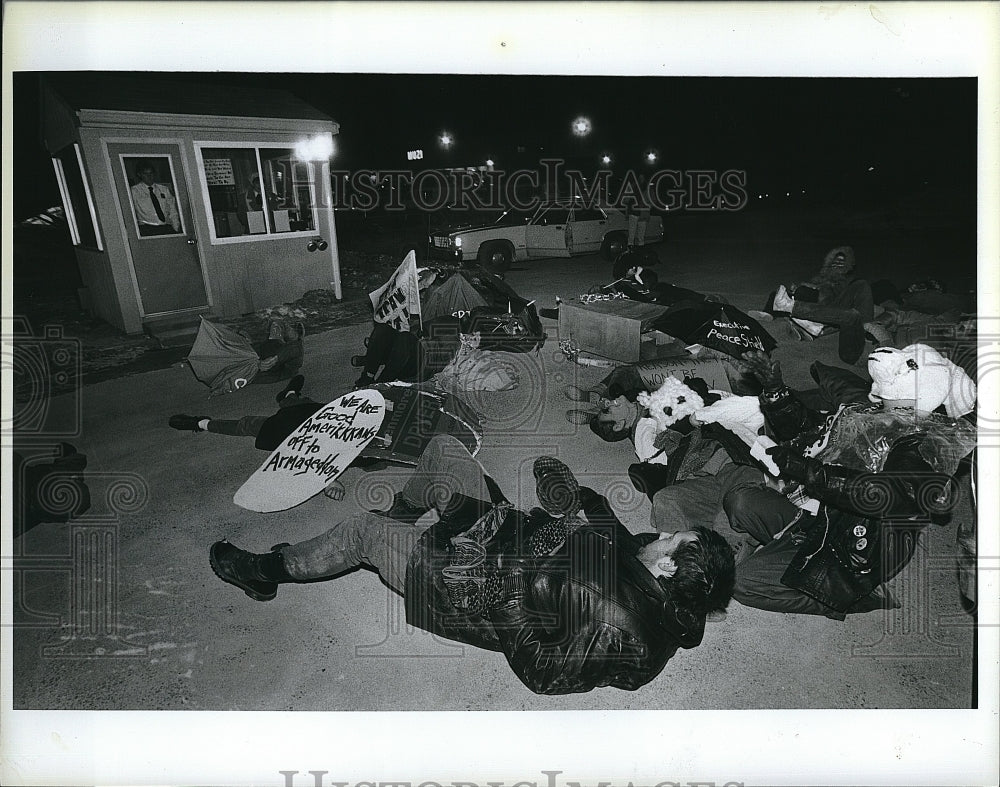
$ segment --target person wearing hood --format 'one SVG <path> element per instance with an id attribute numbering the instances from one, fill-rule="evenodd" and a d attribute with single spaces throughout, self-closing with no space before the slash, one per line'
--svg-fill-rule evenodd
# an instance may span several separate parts
<path id="1" fill-rule="evenodd" d="M 825 257 L 819 273 L 810 280 L 790 287 L 779 286 L 773 298 L 772 312 L 790 316 L 793 320 L 803 320 L 839 329 L 838 356 L 844 364 L 854 365 L 861 357 L 866 347 L 865 324 L 874 321 L 874 304 L 871 287 L 868 281 L 854 276 L 856 263 L 853 249 L 848 245 L 831 249 Z"/>
<path id="2" fill-rule="evenodd" d="M 654 679 L 679 648 L 693 648 L 702 642 L 707 614 L 724 609 L 731 595 L 734 569 L 732 550 L 717 533 L 701 528 L 686 532 L 632 535 L 618 520 L 603 497 L 579 484 L 566 466 L 554 457 L 539 457 L 532 466 L 540 508 L 524 514 L 514 509 L 485 470 L 454 437 L 441 435 L 431 441 L 410 478 L 387 511 L 357 513 L 313 539 L 254 555 L 221 540 L 210 548 L 210 564 L 217 575 L 259 602 L 275 598 L 279 584 L 326 579 L 362 565 L 375 569 L 390 588 L 404 596 L 407 623 L 446 638 L 503 653 L 515 674 L 531 691 L 542 694 L 569 694 L 608 685 L 632 691 Z M 438 520 L 427 516 L 433 508 Z"/>
<path id="3" fill-rule="evenodd" d="M 974 411 L 977 389 L 970 376 L 931 347 L 917 343 L 902 349 L 880 348 L 869 354 L 868 369 L 873 381 L 867 401 L 842 404 L 832 414 L 809 410 L 784 384 L 778 364 L 762 353 L 749 353 L 743 358 L 762 384 L 761 408 L 771 433 L 779 442 L 766 450 L 772 473 L 783 483 L 780 491 L 768 486 L 740 487 L 722 501 L 733 530 L 750 536 L 760 546 L 738 564 L 734 597 L 744 605 L 775 611 L 822 615 L 842 621 L 848 613 L 869 611 L 894 605 L 881 586 L 905 568 L 914 554 L 919 536 L 928 523 L 945 524 L 957 497 L 955 477 L 959 464 L 976 447 L 977 429 L 965 416 Z"/>

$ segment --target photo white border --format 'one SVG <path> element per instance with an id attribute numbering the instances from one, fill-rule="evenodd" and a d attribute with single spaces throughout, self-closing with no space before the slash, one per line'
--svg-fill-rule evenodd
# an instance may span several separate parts
<path id="1" fill-rule="evenodd" d="M 998 51 L 1000 6 L 993 3 L 672 4 L 668 3 L 478 4 L 258 3 L 9 2 L 4 7 L 3 78 L 4 227 L 11 226 L 12 71 L 97 70 L 676 75 L 705 76 L 976 76 L 980 79 L 979 298 L 981 311 L 997 315 L 998 201 Z M 545 771 L 560 771 L 555 783 L 652 785 L 662 781 L 760 784 L 990 784 L 997 779 L 997 575 L 987 570 L 981 577 L 980 629 L 979 711 L 626 712 L 331 714 L 167 712 L 11 712 L 11 659 L 3 659 L 2 784 L 284 784 L 279 770 L 299 770 L 295 785 L 312 785 L 308 770 L 327 770 L 322 783 L 368 781 L 549 783 Z M 11 272 L 12 232 L 3 235 L 3 316 L 12 315 Z M 996 485 L 980 485 L 980 520 L 999 522 Z M 998 422 L 995 379 L 980 388 L 981 417 Z M 981 555 L 998 555 L 997 527 L 980 528 Z M 983 479 L 997 478 L 996 446 L 981 453 Z M 10 495 L 5 495 L 3 555 L 10 555 Z M 2 574 L 5 624 L 10 622 L 11 571 Z M 267 43 L 276 39 L 300 42 L 278 57 Z M 11 412 L 12 394 L 5 378 L 2 403 L 5 422 Z M 2 628 L 2 649 L 10 654 L 12 629 Z M 3 478 L 10 478 L 10 452 L 4 448 Z"/>

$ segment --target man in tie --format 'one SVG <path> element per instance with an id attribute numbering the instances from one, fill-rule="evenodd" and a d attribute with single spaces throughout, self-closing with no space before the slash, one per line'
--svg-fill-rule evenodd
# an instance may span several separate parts
<path id="1" fill-rule="evenodd" d="M 138 182 L 131 187 L 132 200 L 141 236 L 173 234 L 180 232 L 181 224 L 175 199 L 169 187 L 156 182 L 156 170 L 149 161 L 142 161 L 137 170 Z"/>

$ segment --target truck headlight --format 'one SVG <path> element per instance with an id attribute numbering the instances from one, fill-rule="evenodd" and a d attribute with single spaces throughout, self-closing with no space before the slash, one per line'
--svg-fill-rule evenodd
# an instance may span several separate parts
<path id="1" fill-rule="evenodd" d="M 453 241 L 453 245 L 457 248 L 461 248 L 462 246 L 462 238 L 460 237 L 456 237 Z"/>

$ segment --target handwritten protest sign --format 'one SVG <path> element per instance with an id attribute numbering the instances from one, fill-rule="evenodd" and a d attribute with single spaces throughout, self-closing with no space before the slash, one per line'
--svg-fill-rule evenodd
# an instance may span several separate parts
<path id="1" fill-rule="evenodd" d="M 279 446 L 235 494 L 234 502 L 241 507 L 258 512 L 274 512 L 294 507 L 315 495 L 337 478 L 378 433 L 385 414 L 385 399 L 377 390 L 366 389 L 349 393 L 326 405 L 311 416 Z"/>

